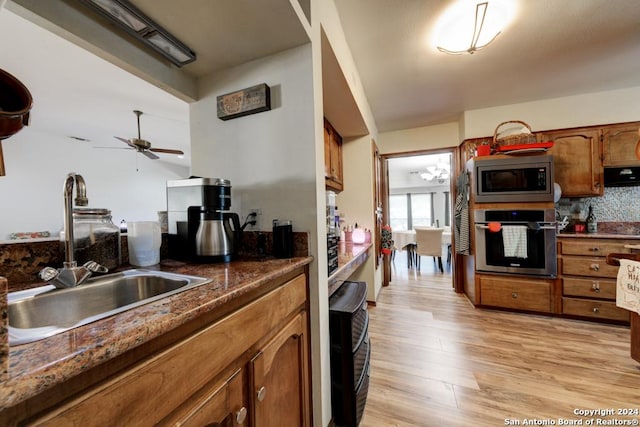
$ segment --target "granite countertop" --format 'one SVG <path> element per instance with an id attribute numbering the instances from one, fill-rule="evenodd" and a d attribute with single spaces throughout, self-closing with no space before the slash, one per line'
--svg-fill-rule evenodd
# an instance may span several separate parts
<path id="1" fill-rule="evenodd" d="M 595 238 L 618 239 L 640 239 L 640 223 L 632 222 L 600 222 L 597 227 L 598 231 L 597 233 L 575 232 L 572 224 L 570 224 L 566 229 L 558 232 L 557 237 L 577 238 Z"/>
<path id="2" fill-rule="evenodd" d="M 357 244 L 341 242 L 338 245 L 338 269 L 328 278 L 329 296 L 331 296 L 350 275 L 361 265 L 365 262 L 368 257 L 368 249 L 372 247 L 372 243 Z"/>
<path id="3" fill-rule="evenodd" d="M 559 232 L 556 237 L 563 238 L 585 238 L 589 239 L 598 238 L 614 239 L 627 240 L 631 239 L 636 240 L 640 240 L 640 235 L 634 234 L 625 234 L 605 232 L 591 233 L 579 232 L 581 233 L 573 232 Z"/>
<path id="4" fill-rule="evenodd" d="M 9 348 L 8 371 L 0 383 L 0 409 L 12 406 L 38 394 L 51 386 L 65 381 L 130 350 L 217 308 L 230 301 L 255 290 L 268 282 L 307 265 L 312 261 L 312 257 L 298 257 L 289 259 L 276 259 L 270 258 L 238 261 L 225 264 L 189 264 L 168 260 L 148 269 L 205 277 L 213 280 L 209 283 L 39 341 Z"/>

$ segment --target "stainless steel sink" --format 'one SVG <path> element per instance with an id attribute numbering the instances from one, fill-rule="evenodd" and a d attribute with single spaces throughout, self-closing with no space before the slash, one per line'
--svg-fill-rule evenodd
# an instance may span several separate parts
<path id="1" fill-rule="evenodd" d="M 8 293 L 9 345 L 17 345 L 39 340 L 95 321 L 209 282 L 207 278 L 156 271 L 136 269 L 89 279 L 82 285 L 65 289 L 56 289 L 52 284 L 28 290 Z"/>

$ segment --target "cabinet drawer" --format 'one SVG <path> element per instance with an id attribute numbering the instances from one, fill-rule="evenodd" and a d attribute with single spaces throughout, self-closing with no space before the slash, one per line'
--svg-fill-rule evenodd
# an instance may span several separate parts
<path id="1" fill-rule="evenodd" d="M 562 256 L 562 275 L 572 275 L 594 277 L 615 278 L 617 277 L 618 267 L 607 264 L 605 258 L 589 257 L 578 257 Z"/>
<path id="2" fill-rule="evenodd" d="M 562 241 L 561 250 L 561 255 L 576 255 L 599 256 L 605 256 L 610 253 L 614 252 L 621 253 L 630 253 L 631 250 L 623 247 L 627 242 L 616 241 L 614 240 L 609 241 L 597 240 L 591 240 L 587 241 Z"/>
<path id="3" fill-rule="evenodd" d="M 629 311 L 616 307 L 615 302 L 607 301 L 599 301 L 574 298 L 563 298 L 563 314 L 566 314 L 580 316 L 603 319 L 614 320 L 629 322 L 630 316 Z"/>
<path id="4" fill-rule="evenodd" d="M 483 305 L 542 312 L 551 312 L 551 286 L 549 282 L 528 280 L 521 280 L 514 278 L 502 279 L 504 278 L 480 277 L 481 299 L 481 304 Z"/>
<path id="5" fill-rule="evenodd" d="M 616 296 L 616 280 L 601 279 L 563 278 L 563 295 L 594 298 L 615 300 Z"/>
<path id="6" fill-rule="evenodd" d="M 354 370 L 354 383 L 356 386 L 359 385 L 363 377 L 365 371 L 369 364 L 370 354 L 370 340 L 368 334 L 367 334 L 358 349 L 354 354 L 353 358 Z"/>

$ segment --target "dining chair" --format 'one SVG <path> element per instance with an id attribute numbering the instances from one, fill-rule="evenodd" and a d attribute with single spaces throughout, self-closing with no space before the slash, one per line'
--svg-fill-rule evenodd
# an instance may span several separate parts
<path id="1" fill-rule="evenodd" d="M 416 234 L 416 247 L 415 252 L 417 260 L 417 266 L 420 271 L 420 264 L 421 256 L 434 256 L 434 262 L 437 258 L 439 268 L 442 273 L 444 271 L 442 261 L 442 240 L 443 228 L 419 227 L 414 227 Z"/>
<path id="2" fill-rule="evenodd" d="M 410 243 L 405 246 L 405 249 L 407 253 L 407 267 L 410 269 L 417 265 L 416 244 L 417 243 Z"/>

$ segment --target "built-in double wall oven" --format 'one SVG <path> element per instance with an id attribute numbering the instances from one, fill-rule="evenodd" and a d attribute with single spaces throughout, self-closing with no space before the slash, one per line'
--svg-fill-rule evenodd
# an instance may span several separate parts
<path id="1" fill-rule="evenodd" d="M 473 210 L 475 230 L 475 255 L 477 271 L 555 277 L 557 273 L 556 246 L 556 217 L 554 209 L 523 208 L 511 209 L 477 209 Z"/>

